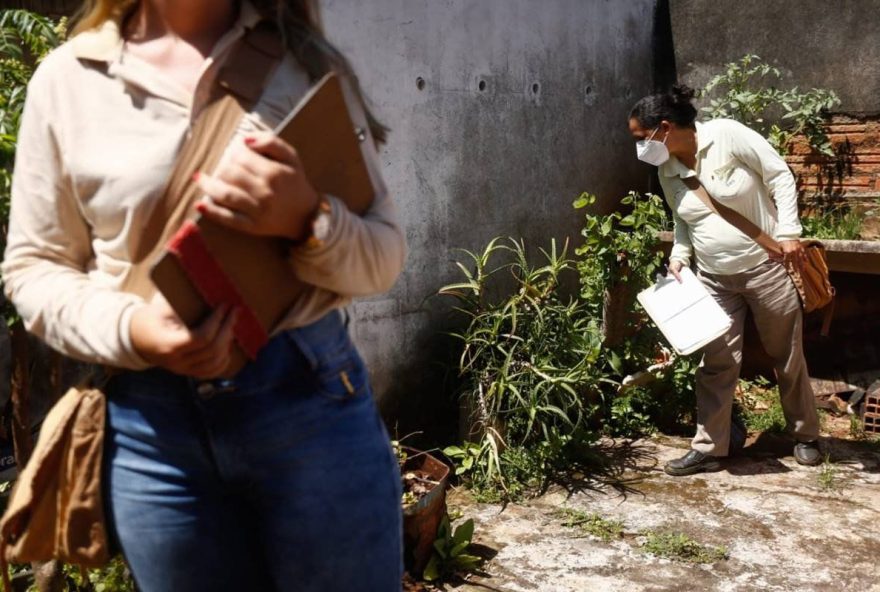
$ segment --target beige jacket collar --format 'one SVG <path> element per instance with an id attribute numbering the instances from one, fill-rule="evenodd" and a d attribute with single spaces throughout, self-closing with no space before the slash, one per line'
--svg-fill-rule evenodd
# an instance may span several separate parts
<path id="1" fill-rule="evenodd" d="M 669 160 L 660 166 L 658 172 L 661 176 L 669 178 L 674 177 L 687 178 L 696 175 L 695 171 L 684 165 L 674 156 L 670 156 Z M 697 141 L 697 160 L 701 159 L 701 154 L 713 144 L 714 139 L 709 129 L 699 122 L 695 122 Z"/>

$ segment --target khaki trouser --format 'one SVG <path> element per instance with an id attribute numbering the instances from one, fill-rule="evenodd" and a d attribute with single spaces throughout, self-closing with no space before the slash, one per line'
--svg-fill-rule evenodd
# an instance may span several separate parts
<path id="1" fill-rule="evenodd" d="M 733 318 L 733 325 L 728 332 L 705 347 L 702 360 L 696 374 L 696 388 L 698 412 L 697 429 L 691 448 L 715 456 L 727 456 L 729 445 L 732 403 L 741 367 L 744 323 L 747 311 L 751 309 L 763 347 L 774 361 L 782 406 L 789 431 L 801 442 L 818 438 L 818 419 L 802 346 L 802 310 L 795 287 L 781 264 L 769 260 L 745 272 L 728 275 L 699 274 L 700 279 L 722 307 Z"/>

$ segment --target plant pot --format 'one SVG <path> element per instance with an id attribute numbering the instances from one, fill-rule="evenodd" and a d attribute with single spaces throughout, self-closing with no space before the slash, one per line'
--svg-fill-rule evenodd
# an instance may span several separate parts
<path id="1" fill-rule="evenodd" d="M 449 467 L 428 453 L 404 447 L 407 457 L 402 469 L 403 475 L 412 472 L 435 483 L 417 502 L 403 506 L 404 556 L 404 564 L 408 572 L 415 577 L 419 577 L 423 571 L 433 552 L 433 546 L 441 520 L 446 514 L 446 488 L 448 483 Z"/>

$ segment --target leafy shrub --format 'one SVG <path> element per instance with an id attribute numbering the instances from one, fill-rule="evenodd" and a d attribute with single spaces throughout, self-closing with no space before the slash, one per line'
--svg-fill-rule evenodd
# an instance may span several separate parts
<path id="1" fill-rule="evenodd" d="M 462 383 L 461 396 L 470 413 L 477 441 L 447 452 L 462 459 L 458 472 L 477 488 L 499 492 L 502 498 L 517 496 L 535 487 L 564 458 L 571 442 L 596 439 L 588 424 L 599 407 L 599 383 L 604 379 L 596 370 L 600 347 L 599 328 L 578 299 L 560 294 L 561 275 L 576 273 L 565 247 L 559 252 L 554 241 L 549 251 L 541 250 L 545 264 L 532 266 L 527 260 L 525 245 L 520 241 L 495 239 L 479 254 L 464 251 L 472 266 L 457 263 L 466 281 L 443 287 L 439 293 L 456 298 L 456 309 L 467 319 L 465 329 L 453 334 L 463 346 L 458 368 Z M 513 287 L 504 291 L 505 283 L 513 280 Z M 494 300 L 490 295 L 500 291 L 502 295 Z"/>
<path id="2" fill-rule="evenodd" d="M 861 239 L 863 219 L 875 215 L 874 211 L 870 210 L 863 215 L 849 206 L 838 205 L 820 209 L 801 219 L 804 236 L 820 239 L 857 240 Z"/>
<path id="3" fill-rule="evenodd" d="M 658 273 L 664 272 L 663 262 L 666 257 L 658 234 L 670 226 L 661 197 L 652 194 L 642 195 L 632 191 L 620 201 L 626 211 L 602 215 L 585 212 L 583 230 L 584 243 L 576 250 L 581 288 L 580 295 L 588 311 L 603 318 L 604 338 L 600 360 L 609 379 L 619 383 L 628 375 L 644 370 L 670 357 L 663 347 L 665 339 L 636 301 L 637 293 L 653 284 Z M 606 404 L 605 431 L 612 436 L 628 436 L 649 433 L 657 429 L 676 430 L 691 418 L 695 404 L 693 381 L 695 357 L 676 357 L 648 386 L 609 394 Z M 577 209 L 583 209 L 595 203 L 595 196 L 585 193 L 572 205 Z M 620 335 L 611 335 L 616 330 Z"/>
<path id="4" fill-rule="evenodd" d="M 803 133 L 814 150 L 829 156 L 834 156 L 834 152 L 823 126 L 827 111 L 839 105 L 840 101 L 834 91 L 814 88 L 803 92 L 796 87 L 785 90 L 780 89 L 775 85 L 783 78 L 779 69 L 767 64 L 758 55 L 750 54 L 735 62 L 728 63 L 723 72 L 713 77 L 700 93 L 701 97 L 709 98 L 709 105 L 703 108 L 711 118 L 731 118 L 751 127 L 766 137 L 781 154 L 786 154 L 791 140 L 797 135 Z"/>
<path id="5" fill-rule="evenodd" d="M 630 211 L 605 215 L 585 214 L 584 245 L 576 250 L 577 260 L 572 260 L 552 242 L 551 251 L 542 251 L 543 264 L 530 265 L 522 241 L 493 239 L 481 253 L 464 252 L 468 263 L 457 262 L 465 281 L 441 288 L 441 293 L 457 298 L 456 310 L 465 317 L 465 328 L 454 335 L 463 346 L 458 368 L 462 383 L 461 395 L 475 427 L 462 445 L 448 447 L 444 452 L 456 465 L 456 472 L 485 501 L 511 500 L 532 493 L 580 462 L 588 466 L 593 459 L 588 447 L 603 433 L 613 436 L 630 436 L 652 432 L 657 427 L 676 427 L 693 417 L 693 358 L 677 358 L 656 373 L 652 384 L 622 390 L 622 379 L 668 358 L 661 335 L 635 303 L 635 293 L 653 283 L 665 257 L 657 233 L 666 226 L 666 217 L 659 196 L 631 193 L 621 201 Z M 617 343 L 607 340 L 613 301 L 627 331 Z M 580 281 L 580 292 L 574 297 L 561 295 L 559 286 L 564 276 L 576 274 Z M 592 204 L 596 198 L 586 193 L 574 204 L 580 209 Z"/>
<path id="6" fill-rule="evenodd" d="M 63 41 L 66 35 L 66 22 L 63 18 L 59 22 L 26 10 L 11 9 L 0 12 L 0 220 L 2 224 L 2 243 L 0 247 L 0 257 L 5 247 L 6 229 L 8 222 L 11 182 L 17 139 L 27 86 L 36 66 L 49 52 Z"/>

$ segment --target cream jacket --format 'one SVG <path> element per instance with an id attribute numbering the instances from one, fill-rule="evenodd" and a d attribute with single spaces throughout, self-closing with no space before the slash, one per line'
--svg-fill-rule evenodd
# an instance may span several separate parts
<path id="1" fill-rule="evenodd" d="M 739 212 L 777 240 L 798 239 L 802 233 L 798 215 L 795 180 L 784 160 L 761 135 L 742 124 L 732 120 L 718 119 L 697 125 L 697 164 L 694 172 L 673 156 L 658 169 L 660 182 L 673 214 L 674 226 L 674 243 L 670 259 L 689 265 L 692 255 L 701 270 L 714 274 L 725 275 L 743 272 L 760 264 L 768 257 L 767 252 L 746 235 L 707 208 L 695 194 L 688 190 L 682 179 L 696 175 L 707 190 L 716 200 Z"/>
<path id="2" fill-rule="evenodd" d="M 63 353 L 79 359 L 133 369 L 148 366 L 132 348 L 129 332 L 131 315 L 144 301 L 119 289 L 131 268 L 129 246 L 162 193 L 179 149 L 204 102 L 212 79 L 234 42 L 259 16 L 246 1 L 236 25 L 219 41 L 203 68 L 194 94 L 185 91 L 157 70 L 127 53 L 115 23 L 106 23 L 101 29 L 81 34 L 51 53 L 39 67 L 29 85 L 14 169 L 10 229 L 2 271 L 5 292 L 19 310 L 29 330 Z M 368 164 L 378 197 L 363 218 L 349 212 L 339 200 L 329 196 L 333 211 L 331 236 L 320 249 L 294 249 L 290 259 L 299 277 L 311 286 L 289 313 L 278 330 L 308 324 L 354 297 L 388 291 L 403 267 L 406 241 L 379 171 L 379 164 L 371 138 L 366 149 Z M 309 88 L 308 76 L 290 54 L 277 69 L 257 105 L 240 123 L 236 139 L 256 129 L 272 129 Z M 353 119 L 358 127 L 367 128 L 363 109 L 349 96 Z"/>

